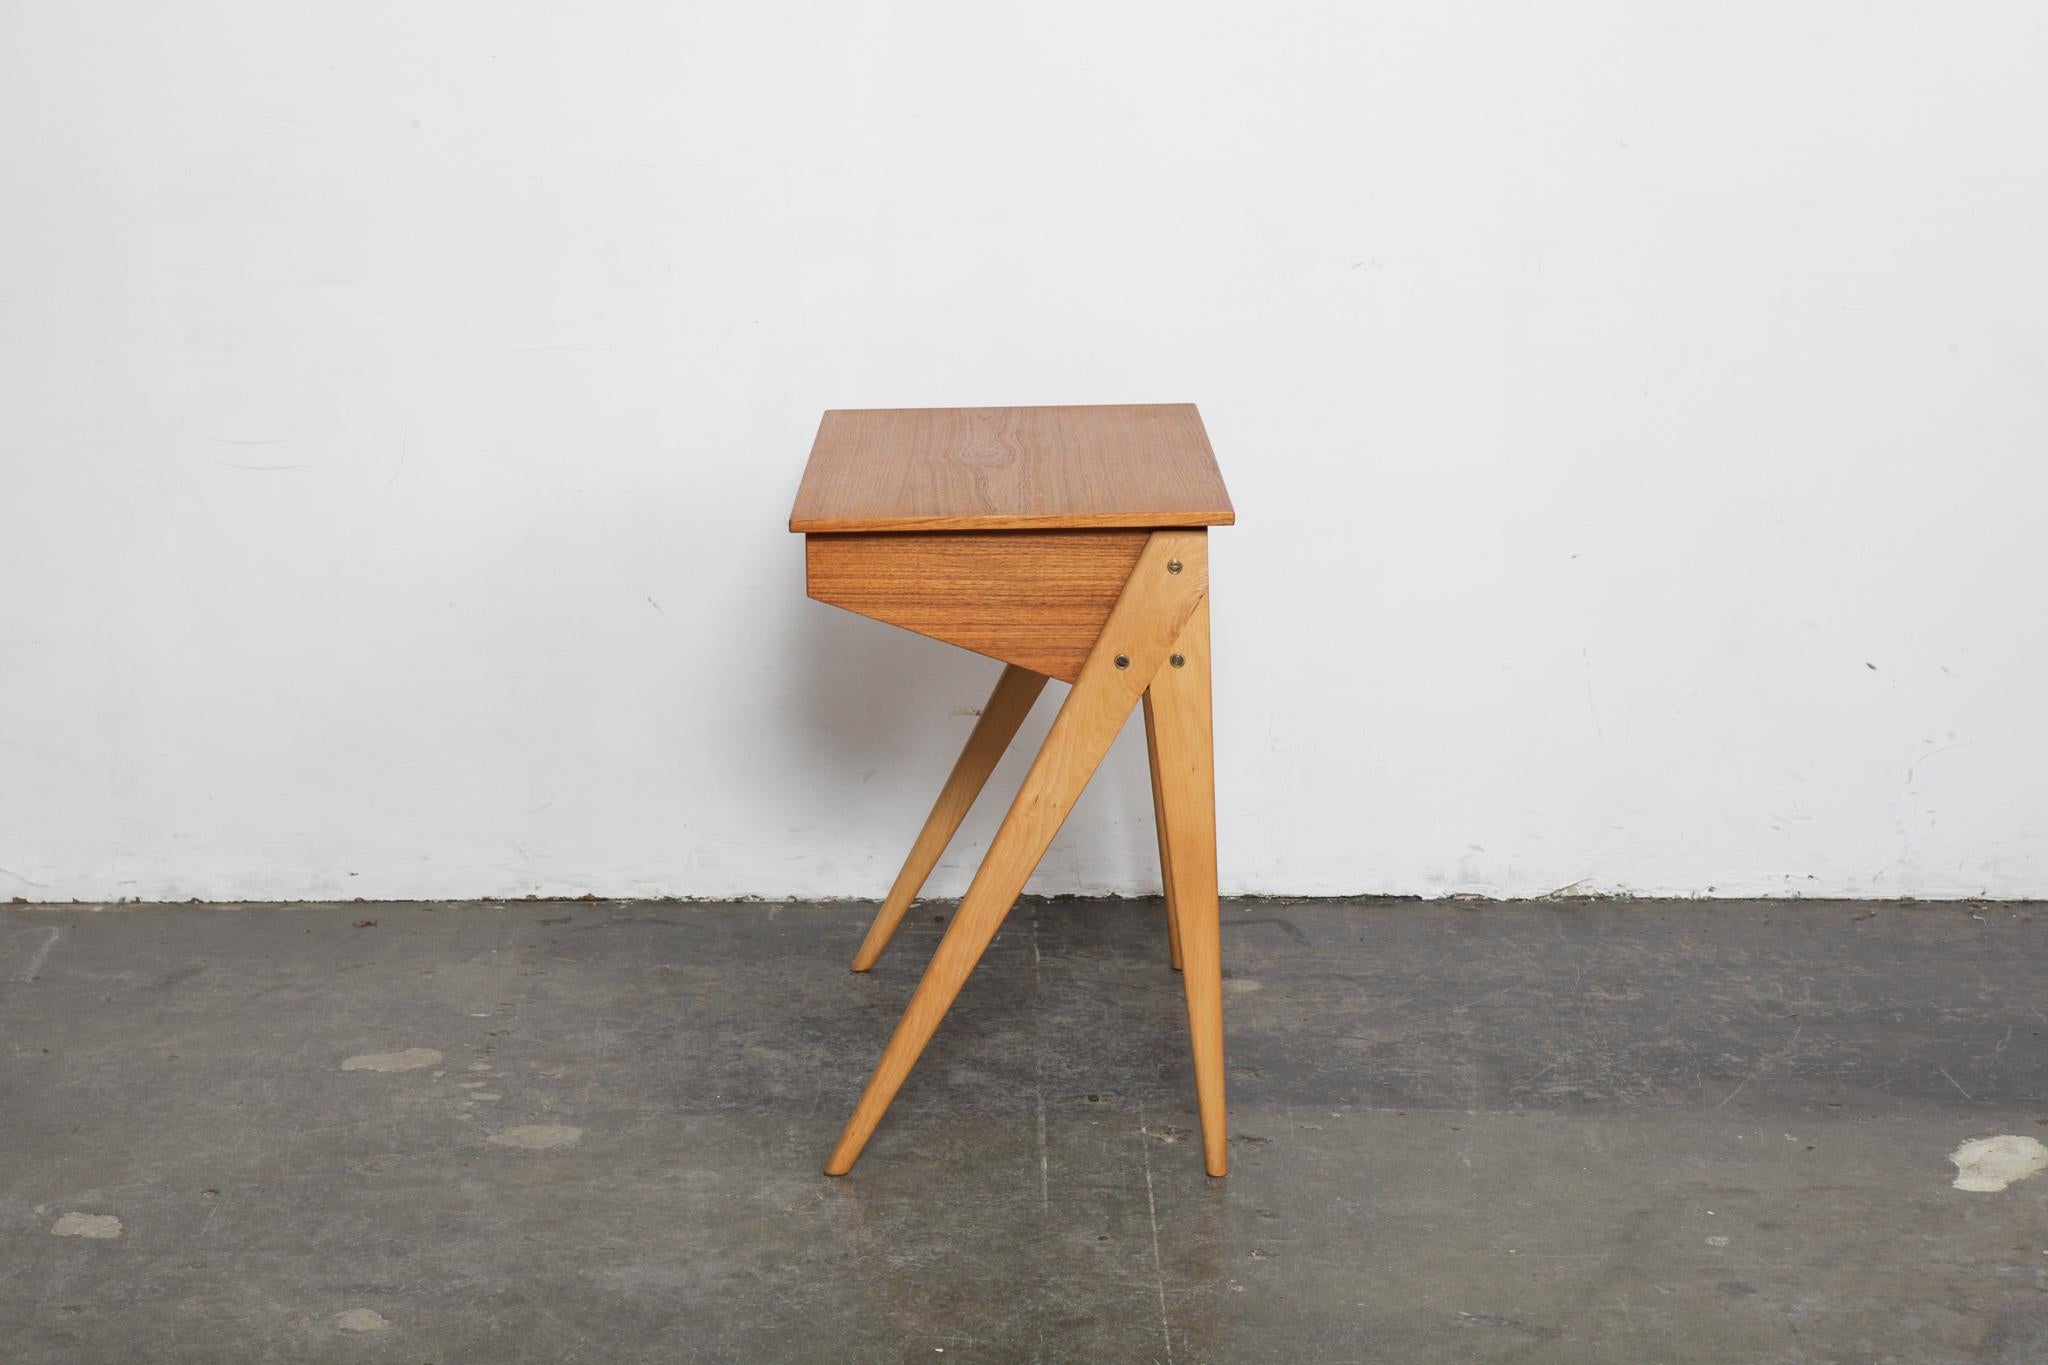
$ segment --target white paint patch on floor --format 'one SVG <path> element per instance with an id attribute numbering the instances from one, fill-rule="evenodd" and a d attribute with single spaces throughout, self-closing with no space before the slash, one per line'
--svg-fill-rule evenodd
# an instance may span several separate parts
<path id="1" fill-rule="evenodd" d="M 1244 994 L 1256 992 L 1262 989 L 1262 983 L 1256 979 L 1250 978 L 1226 978 L 1222 983 L 1224 991 L 1235 994 Z"/>
<path id="2" fill-rule="evenodd" d="M 389 1330 L 391 1323 L 375 1310 L 365 1308 L 355 1308 L 336 1314 L 333 1323 L 340 1331 L 362 1333 Z"/>
<path id="3" fill-rule="evenodd" d="M 1963 1143 L 1948 1158 L 1959 1170 L 1952 1187 L 1970 1192 L 1997 1192 L 2048 1168 L 2048 1148 L 2031 1136 L 2000 1135 Z"/>
<path id="4" fill-rule="evenodd" d="M 487 1140 L 489 1144 L 530 1149 L 546 1149 L 575 1145 L 584 1134 L 581 1128 L 563 1125 L 521 1125 L 491 1136 Z"/>
<path id="5" fill-rule="evenodd" d="M 482 1090 L 473 1091 L 469 1098 L 476 1101 L 493 1101 L 502 1099 L 502 1093 Z"/>
<path id="6" fill-rule="evenodd" d="M 415 1047 L 388 1053 L 364 1054 L 348 1058 L 341 1064 L 344 1071 L 362 1070 L 380 1072 L 399 1072 L 435 1066 L 443 1061 L 443 1054 L 435 1049 Z"/>
<path id="7" fill-rule="evenodd" d="M 104 1239 L 118 1238 L 123 1232 L 123 1225 L 118 1217 L 111 1215 L 95 1215 L 72 1212 L 61 1216 L 50 1229 L 52 1235 Z"/>
<path id="8" fill-rule="evenodd" d="M 17 978 L 21 983 L 33 980 L 37 971 L 61 937 L 61 928 L 53 927 L 47 931 L 47 935 L 42 945 L 33 952 Z"/>

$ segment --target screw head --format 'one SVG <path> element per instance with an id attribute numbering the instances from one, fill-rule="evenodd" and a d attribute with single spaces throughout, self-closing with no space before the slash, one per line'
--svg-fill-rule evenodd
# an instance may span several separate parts
<path id="1" fill-rule="evenodd" d="M 1172 559 L 1168 561 L 1167 569 L 1170 574 L 1178 574 L 1182 572 L 1183 566 L 1182 562 L 1177 559 Z"/>
<path id="2" fill-rule="evenodd" d="M 1185 667 L 1186 662 L 1186 658 L 1184 654 L 1179 652 L 1174 652 L 1170 657 L 1170 662 L 1171 666 L 1177 669 Z"/>
<path id="3" fill-rule="evenodd" d="M 1123 653 L 1118 653 L 1114 658 L 1114 666 L 1120 670 L 1129 668 L 1129 659 L 1127 655 Z"/>

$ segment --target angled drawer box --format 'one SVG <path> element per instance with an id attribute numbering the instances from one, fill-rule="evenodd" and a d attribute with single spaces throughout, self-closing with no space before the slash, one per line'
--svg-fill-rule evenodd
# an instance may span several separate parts
<path id="1" fill-rule="evenodd" d="M 812 598 L 1070 683 L 1074 680 L 1130 576 L 1150 533 L 1143 530 L 814 534 L 806 537 L 807 591 Z"/>

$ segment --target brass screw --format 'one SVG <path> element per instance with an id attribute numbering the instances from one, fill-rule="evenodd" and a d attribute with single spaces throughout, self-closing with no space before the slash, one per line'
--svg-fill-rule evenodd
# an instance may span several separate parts
<path id="1" fill-rule="evenodd" d="M 1129 668 L 1129 659 L 1127 655 L 1123 653 L 1118 653 L 1114 658 L 1114 666 L 1120 670 Z"/>
<path id="2" fill-rule="evenodd" d="M 1177 575 L 1182 572 L 1183 566 L 1181 561 L 1177 559 L 1171 559 L 1168 563 L 1167 568 L 1169 573 Z"/>
<path id="3" fill-rule="evenodd" d="M 1186 662 L 1186 658 L 1183 653 L 1175 652 L 1170 657 L 1170 662 L 1171 666 L 1177 669 L 1185 667 Z"/>

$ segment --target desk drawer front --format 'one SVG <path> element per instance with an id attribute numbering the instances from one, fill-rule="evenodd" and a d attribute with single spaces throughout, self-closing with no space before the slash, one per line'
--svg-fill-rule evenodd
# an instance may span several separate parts
<path id="1" fill-rule="evenodd" d="M 812 534 L 806 537 L 808 593 L 815 599 L 1071 683 L 1112 610 L 1150 534 L 1147 530 Z"/>

